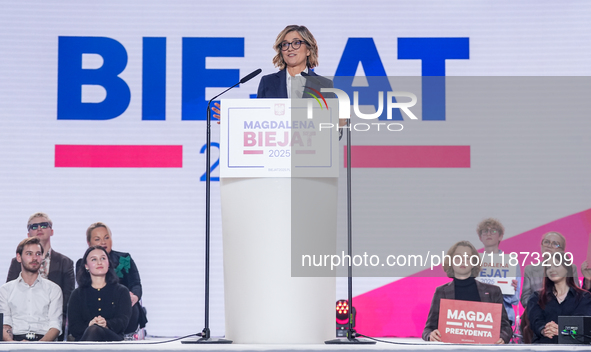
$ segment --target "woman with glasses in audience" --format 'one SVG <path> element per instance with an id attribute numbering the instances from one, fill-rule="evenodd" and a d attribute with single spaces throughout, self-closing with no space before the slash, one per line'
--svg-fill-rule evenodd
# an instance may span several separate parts
<path id="1" fill-rule="evenodd" d="M 437 288 L 434 295 L 426 324 L 421 338 L 427 341 L 441 341 L 441 334 L 439 330 L 440 299 L 447 299 L 480 302 L 497 303 L 501 305 L 502 313 L 500 332 L 500 337 L 496 344 L 503 344 L 509 342 L 513 334 L 508 316 L 503 304 L 503 296 L 500 288 L 496 286 L 479 282 L 475 279 L 479 274 L 481 269 L 480 265 L 476 266 L 472 265 L 470 259 L 473 256 L 480 258 L 479 254 L 474 246 L 469 241 L 460 241 L 452 246 L 446 254 L 451 258 L 458 257 L 463 258 L 457 266 L 455 260 L 444 260 L 443 269 L 449 277 L 454 280 Z"/>
<path id="2" fill-rule="evenodd" d="M 73 291 L 68 304 L 68 325 L 69 333 L 78 341 L 123 341 L 124 331 L 128 324 L 131 314 L 131 301 L 129 291 L 126 287 L 118 283 L 118 279 L 109 259 L 109 255 L 104 247 L 98 246 L 91 246 L 86 251 L 81 261 L 82 265 L 78 268 L 77 277 L 79 287 Z"/>
<path id="3" fill-rule="evenodd" d="M 540 265 L 527 265 L 524 270 L 524 278 L 521 299 L 522 306 L 526 308 L 530 298 L 533 293 L 542 289 L 545 277 L 544 272 L 544 267 Z M 557 252 L 565 252 L 566 241 L 564 236 L 557 232 L 552 231 L 543 235 L 541 242 L 540 262 Z M 579 280 L 577 274 L 576 266 L 573 263 L 573 275 L 575 285 L 579 286 Z"/>
<path id="4" fill-rule="evenodd" d="M 88 246 L 101 246 L 105 248 L 116 275 L 119 280 L 119 283 L 126 287 L 129 291 L 132 308 L 132 312 L 128 325 L 125 329 L 125 334 L 133 333 L 140 328 L 146 327 L 147 319 L 146 314 L 140 302 L 142 295 L 142 287 L 139 272 L 135 263 L 129 253 L 119 252 L 112 249 L 112 234 L 110 228 L 105 224 L 101 222 L 97 222 L 90 225 L 86 232 L 86 237 Z M 83 262 L 81 259 L 76 264 L 76 271 L 78 272 Z"/>
<path id="5" fill-rule="evenodd" d="M 549 266 L 542 266 L 545 276 L 542 290 L 533 293 L 530 298 L 527 307 L 527 313 L 531 328 L 534 334 L 532 343 L 558 343 L 559 328 L 557 323 L 559 316 L 587 316 L 591 315 L 591 294 L 575 285 L 573 260 L 573 256 L 560 252 L 556 252 L 548 262 Z"/>

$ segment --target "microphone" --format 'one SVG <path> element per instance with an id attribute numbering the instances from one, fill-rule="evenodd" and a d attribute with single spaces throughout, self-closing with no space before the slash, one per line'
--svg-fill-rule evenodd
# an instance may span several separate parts
<path id="1" fill-rule="evenodd" d="M 260 68 L 252 72 L 240 80 L 239 84 L 243 84 L 247 82 L 262 72 L 262 68 L 261 70 Z"/>

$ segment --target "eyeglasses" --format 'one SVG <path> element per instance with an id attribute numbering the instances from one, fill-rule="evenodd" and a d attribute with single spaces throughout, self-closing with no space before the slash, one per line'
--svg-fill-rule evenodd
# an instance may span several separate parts
<path id="1" fill-rule="evenodd" d="M 489 234 L 494 235 L 499 234 L 499 231 L 495 229 L 485 229 L 481 231 L 481 235 Z"/>
<path id="2" fill-rule="evenodd" d="M 290 45 L 295 50 L 299 49 L 303 43 L 307 45 L 307 42 L 302 40 L 294 40 L 294 41 L 290 43 L 288 42 L 284 42 L 279 45 L 279 46 L 283 52 L 288 50 Z"/>
<path id="3" fill-rule="evenodd" d="M 560 243 L 559 243 L 555 241 L 551 241 L 546 239 L 542 241 L 542 245 L 549 248 L 559 248 L 561 247 Z"/>
<path id="4" fill-rule="evenodd" d="M 40 228 L 43 229 L 51 228 L 51 224 L 50 226 L 49 222 L 42 222 L 40 223 L 30 224 L 27 226 L 28 230 L 36 230 Z"/>

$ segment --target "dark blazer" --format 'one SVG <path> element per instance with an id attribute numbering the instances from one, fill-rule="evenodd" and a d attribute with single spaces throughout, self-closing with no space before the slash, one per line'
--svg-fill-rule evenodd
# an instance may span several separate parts
<path id="1" fill-rule="evenodd" d="M 504 342 L 508 344 L 513 334 L 508 316 L 503 304 L 503 296 L 500 288 L 496 286 L 483 283 L 476 281 L 477 288 L 480 296 L 481 302 L 492 303 L 499 303 L 502 307 L 502 316 L 500 336 L 504 341 Z M 432 331 L 438 328 L 438 321 L 440 309 L 440 299 L 455 299 L 455 289 L 453 281 L 436 288 L 435 294 L 434 294 L 430 310 L 422 336 L 425 341 L 429 341 L 429 336 Z"/>
<path id="2" fill-rule="evenodd" d="M 288 98 L 286 83 L 286 77 L 287 73 L 286 68 L 273 74 L 266 75 L 261 78 L 258 89 L 257 98 Z M 312 77 L 306 77 L 306 88 L 310 87 L 320 91 L 320 88 L 333 88 L 333 82 L 329 79 L 318 75 L 309 69 L 308 75 Z M 334 93 L 323 93 L 325 98 L 335 98 Z M 310 97 L 304 90 L 304 98 Z"/>
<path id="3" fill-rule="evenodd" d="M 546 304 L 543 310 L 539 304 L 540 291 L 536 292 L 531 296 L 526 309 L 530 327 L 534 334 L 533 336 L 532 343 L 554 344 L 558 343 L 558 337 L 548 338 L 541 333 L 548 322 L 553 321 L 557 323 L 559 316 L 587 316 L 591 315 L 591 294 L 586 291 L 578 291 L 571 287 L 562 303 L 558 303 L 557 299 L 553 296 Z"/>
<path id="4" fill-rule="evenodd" d="M 48 279 L 62 288 L 64 321 L 65 322 L 66 311 L 70 296 L 75 287 L 74 265 L 72 260 L 56 251 L 52 248 L 50 256 L 51 261 L 48 275 Z M 8 273 L 7 282 L 18 278 L 21 271 L 21 264 L 13 257 Z"/>

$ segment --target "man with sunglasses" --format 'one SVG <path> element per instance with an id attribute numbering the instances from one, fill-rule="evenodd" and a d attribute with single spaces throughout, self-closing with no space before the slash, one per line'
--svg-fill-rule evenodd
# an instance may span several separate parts
<path id="1" fill-rule="evenodd" d="M 51 238 L 53 235 L 52 222 L 47 214 L 40 212 L 30 216 L 27 224 L 28 238 L 35 237 L 39 238 L 41 244 L 44 249 L 44 256 L 41 262 L 39 273 L 40 276 L 53 282 L 59 286 L 62 290 L 63 304 L 63 316 L 66 316 L 67 305 L 69 298 L 75 287 L 75 278 L 73 261 L 69 258 L 54 250 L 51 245 Z M 21 271 L 21 265 L 15 257 L 12 260 L 8 273 L 7 282 L 17 279 Z"/>

